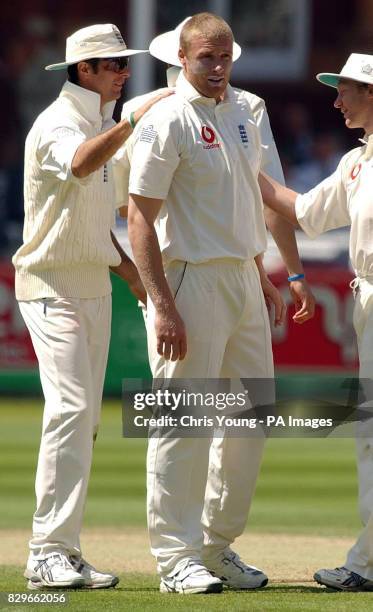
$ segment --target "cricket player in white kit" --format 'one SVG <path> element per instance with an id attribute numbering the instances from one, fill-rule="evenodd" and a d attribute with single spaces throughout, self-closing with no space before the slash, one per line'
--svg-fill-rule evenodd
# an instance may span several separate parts
<path id="1" fill-rule="evenodd" d="M 264 212 L 267 226 L 274 238 L 280 251 L 289 275 L 294 278 L 289 284 L 289 290 L 297 310 L 293 317 L 295 323 L 302 324 L 312 317 L 314 312 L 314 298 L 304 277 L 304 270 L 299 258 L 294 233 L 288 223 L 284 223 L 282 217 L 273 213 L 270 209 L 265 208 Z M 282 167 L 272 131 L 264 100 L 251 92 L 240 89 L 242 98 L 247 102 L 247 110 L 251 115 L 251 120 L 258 126 L 261 143 L 261 154 L 260 169 L 282 184 L 285 182 Z M 152 40 L 149 46 L 150 54 L 169 65 L 166 72 L 168 87 L 174 87 L 182 67 L 178 54 L 180 45 L 180 34 L 183 27 L 192 17 L 187 17 L 173 30 L 160 34 Z M 118 205 L 122 203 L 121 214 L 126 217 L 127 213 L 129 176 L 134 139 L 132 134 L 127 141 L 118 150 L 113 157 L 113 168 L 116 186 Z M 267 305 L 273 305 L 275 310 L 275 325 L 281 325 L 286 314 L 285 305 L 281 296 L 269 280 L 262 263 L 262 255 L 258 255 L 255 260 L 260 274 L 261 282 Z M 122 110 L 122 119 L 128 118 L 132 112 L 156 94 L 160 94 L 165 88 L 135 97 L 124 104 Z M 237 61 L 241 54 L 241 47 L 234 41 L 232 61 Z"/>
<path id="2" fill-rule="evenodd" d="M 261 198 L 257 178 L 261 162 L 260 134 L 244 94 L 228 85 L 233 55 L 233 36 L 229 26 L 220 18 L 205 12 L 193 17 L 182 27 L 179 57 L 184 70 L 178 78 L 172 103 L 159 103 L 137 130 L 132 154 L 129 190 L 129 235 L 138 268 L 148 294 L 147 332 L 150 363 L 154 378 L 273 378 L 273 364 L 268 316 L 254 258 L 266 249 L 266 231 Z M 152 437 L 148 449 L 148 520 L 152 551 L 157 560 L 162 592 L 196 593 L 221 591 L 223 583 L 234 588 L 257 588 L 265 585 L 268 579 L 262 571 L 245 564 L 229 546 L 244 529 L 261 459 L 263 444 L 261 439 L 224 438 L 214 447 L 207 438 L 175 439 Z"/>
<path id="3" fill-rule="evenodd" d="M 312 238 L 323 232 L 339 227 L 350 226 L 350 257 L 356 276 L 352 284 L 356 297 L 353 319 L 358 341 L 361 379 L 373 379 L 373 193 L 372 189 L 373 143 L 373 56 L 353 53 L 339 74 L 323 73 L 316 75 L 319 81 L 338 90 L 334 106 L 342 111 L 347 128 L 363 128 L 365 133 L 362 145 L 344 155 L 334 173 L 307 193 L 300 195 L 276 184 L 268 177 L 262 177 L 260 181 L 264 202 L 294 224 L 299 226 Z M 373 441 L 371 421 L 359 423 L 357 431 L 357 449 L 360 511 L 364 528 L 357 541 L 348 553 L 345 564 L 335 569 L 322 569 L 315 573 L 315 580 L 321 584 L 341 590 L 373 590 Z"/>
<path id="4" fill-rule="evenodd" d="M 111 231 L 114 220 L 115 193 L 110 158 L 132 132 L 133 127 L 125 120 L 116 125 L 112 118 L 113 107 L 129 74 L 128 56 L 143 51 L 127 49 L 118 28 L 110 23 L 81 28 L 66 40 L 66 61 L 46 68 L 51 70 L 68 69 L 69 80 L 65 84 L 58 99 L 37 118 L 26 140 L 25 159 L 25 218 L 23 243 L 14 256 L 16 295 L 22 315 L 29 330 L 38 360 L 45 402 L 43 425 L 36 480 L 37 507 L 34 516 L 30 552 L 25 573 L 30 589 L 46 587 L 61 588 L 72 587 L 105 588 L 117 585 L 118 577 L 97 570 L 83 559 L 79 540 L 91 464 L 93 444 L 99 425 L 103 386 L 109 345 L 111 320 L 111 287 L 109 267 L 127 281 L 136 298 L 146 300 L 145 292 L 134 264 L 121 249 Z M 139 120 L 155 99 L 134 113 L 133 121 Z"/>

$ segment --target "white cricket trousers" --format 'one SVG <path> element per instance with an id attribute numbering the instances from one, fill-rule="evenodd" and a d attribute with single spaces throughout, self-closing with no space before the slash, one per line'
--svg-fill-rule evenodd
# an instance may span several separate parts
<path id="1" fill-rule="evenodd" d="M 92 458 L 93 442 L 99 426 L 103 386 L 109 346 L 111 319 L 111 294 L 103 297 L 89 299 L 61 298 L 19 302 L 21 312 L 30 334 L 39 364 L 40 375 L 45 401 L 41 440 L 35 485 L 36 495 L 36 510 L 33 520 L 33 535 L 30 541 L 30 554 L 41 559 L 48 553 L 58 551 L 76 555 L 81 555 L 79 535 L 81 528 Z"/>
<path id="2" fill-rule="evenodd" d="M 263 438 L 241 438 L 225 436 L 218 438 L 175 438 L 149 437 L 147 462 L 148 522 L 152 553 L 156 557 L 159 574 L 166 575 L 177 571 L 190 559 L 210 559 L 234 541 L 244 530 L 261 460 L 264 443 Z M 147 321 L 149 359 L 154 378 L 273 378 L 273 363 L 269 321 L 255 261 L 243 262 L 228 259 L 213 261 L 198 265 L 182 262 L 173 262 L 166 270 L 166 277 L 174 296 L 177 308 L 186 326 L 188 349 L 184 361 L 166 361 L 157 354 L 154 327 L 154 306 L 149 303 Z"/>
<path id="3" fill-rule="evenodd" d="M 360 514 L 364 527 L 356 542 L 348 553 L 345 565 L 351 570 L 370 580 L 373 580 L 373 418 L 358 424 L 356 441 L 359 490 L 359 504 Z M 359 279 L 359 289 L 356 296 L 354 311 L 354 326 L 357 335 L 360 365 L 359 372 L 360 379 L 373 379 L 373 278 L 368 279 Z M 372 389 L 370 385 L 370 399 L 372 396 Z M 371 401 L 369 406 L 373 405 Z"/>

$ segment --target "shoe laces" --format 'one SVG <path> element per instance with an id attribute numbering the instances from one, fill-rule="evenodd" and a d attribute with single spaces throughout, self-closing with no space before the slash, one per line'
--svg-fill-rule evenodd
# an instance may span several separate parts
<path id="1" fill-rule="evenodd" d="M 58 566 L 65 570 L 74 569 L 72 565 L 66 555 L 59 553 L 54 553 L 46 558 L 45 561 L 46 565 L 50 568 L 53 568 L 54 566 Z"/>
<path id="2" fill-rule="evenodd" d="M 250 573 L 258 571 L 257 568 L 248 565 L 242 561 L 238 554 L 231 550 L 232 549 L 227 549 L 223 554 L 222 562 L 226 565 L 233 565 L 243 573 Z"/>
<path id="3" fill-rule="evenodd" d="M 70 561 L 72 566 L 79 572 L 83 570 L 84 569 L 92 571 L 96 571 L 94 567 L 85 560 L 84 558 L 75 556 L 70 556 Z"/>

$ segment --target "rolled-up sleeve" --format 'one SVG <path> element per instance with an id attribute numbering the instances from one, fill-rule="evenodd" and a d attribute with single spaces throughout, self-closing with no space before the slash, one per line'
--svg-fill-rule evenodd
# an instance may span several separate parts
<path id="1" fill-rule="evenodd" d="M 343 179 L 343 158 L 336 171 L 314 188 L 304 194 L 297 197 L 295 208 L 297 219 L 300 225 L 309 237 L 313 238 L 324 232 L 334 229 L 350 225 L 351 221 L 347 203 L 347 195 L 345 185 Z"/>
<path id="2" fill-rule="evenodd" d="M 37 156 L 42 170 L 62 181 L 71 181 L 83 185 L 87 184 L 90 180 L 90 176 L 83 178 L 76 177 L 72 172 L 72 161 L 79 146 L 88 139 L 84 134 L 74 127 L 62 126 L 64 127 L 55 127 L 51 129 L 46 129 L 42 132 L 37 152 Z"/>

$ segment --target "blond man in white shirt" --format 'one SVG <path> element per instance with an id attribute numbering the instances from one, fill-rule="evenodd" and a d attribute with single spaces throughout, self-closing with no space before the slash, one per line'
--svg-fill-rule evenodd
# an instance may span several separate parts
<path id="1" fill-rule="evenodd" d="M 115 195 L 110 158 L 132 132 L 135 122 L 154 104 L 154 99 L 135 112 L 131 124 L 126 119 L 116 125 L 112 118 L 113 108 L 129 75 L 128 56 L 143 51 L 127 49 L 118 28 L 111 24 L 89 26 L 76 32 L 66 40 L 66 61 L 46 67 L 50 70 L 68 69 L 68 78 L 58 99 L 37 118 L 27 137 L 25 153 L 25 218 L 23 243 L 14 256 L 16 295 L 22 314 L 30 333 L 38 360 L 45 402 L 42 434 L 36 479 L 37 507 L 34 516 L 30 552 L 25 573 L 30 589 L 72 587 L 105 588 L 115 586 L 119 579 L 115 576 L 98 571 L 83 559 L 79 540 L 92 457 L 93 443 L 98 429 L 111 325 L 111 287 L 109 269 L 121 275 L 138 299 L 146 300 L 146 296 L 135 266 L 122 250 L 111 231 L 114 218 Z"/>
<path id="2" fill-rule="evenodd" d="M 262 177 L 260 181 L 264 202 L 296 226 L 300 226 L 312 239 L 324 231 L 350 225 L 350 257 L 356 276 L 352 284 L 356 297 L 354 313 L 354 324 L 358 342 L 360 369 L 360 379 L 373 379 L 373 237 L 372 233 L 373 221 L 372 171 L 373 159 L 373 56 L 353 53 L 349 58 L 340 73 L 323 73 L 316 75 L 319 81 L 337 89 L 337 97 L 333 105 L 342 112 L 346 126 L 351 129 L 362 128 L 365 133 L 363 144 L 343 156 L 335 172 L 307 193 L 300 195 L 281 186 L 268 177 Z M 344 565 L 335 569 L 322 569 L 315 573 L 315 580 L 321 584 L 341 590 L 373 590 L 373 437 L 371 433 L 371 419 L 357 424 L 357 447 L 360 512 L 364 528 L 357 541 L 349 551 Z"/>
<path id="3" fill-rule="evenodd" d="M 261 142 L 261 171 L 265 172 L 282 184 L 285 183 L 280 159 L 272 132 L 269 118 L 264 100 L 253 93 L 241 89 L 242 98 L 247 102 L 247 109 L 259 130 Z M 304 272 L 303 267 L 299 258 L 294 234 L 288 224 L 284 222 L 280 215 L 274 214 L 271 209 L 265 208 L 264 212 L 267 226 L 274 238 L 280 251 L 288 272 L 289 276 L 302 276 Z M 178 54 L 180 43 L 180 34 L 184 25 L 189 21 L 190 17 L 186 17 L 175 29 L 159 35 L 152 40 L 149 46 L 150 54 L 168 65 L 166 73 L 168 87 L 175 87 L 177 79 L 182 68 Z M 123 217 L 127 217 L 128 189 L 130 165 L 134 140 L 133 134 L 113 157 L 113 166 L 118 204 L 123 204 L 120 208 L 120 213 Z M 302 324 L 312 317 L 314 312 L 314 299 L 305 278 L 298 278 L 289 282 L 289 290 L 296 308 L 296 312 L 293 318 L 295 323 Z M 263 255 L 257 255 L 256 260 L 267 305 L 275 307 L 274 318 L 276 326 L 282 324 L 286 313 L 285 304 L 281 296 L 269 280 L 263 265 Z M 159 90 L 138 96 L 126 102 L 122 109 L 122 118 L 129 117 L 131 112 L 144 103 L 153 95 L 160 93 L 165 89 Z M 233 62 L 237 61 L 241 54 L 241 47 L 234 41 Z"/>
<path id="4" fill-rule="evenodd" d="M 194 15 L 182 28 L 178 53 L 183 70 L 177 80 L 173 104 L 161 102 L 139 127 L 135 135 L 129 184 L 129 234 L 138 268 L 148 294 L 147 332 L 150 363 L 154 378 L 256 378 L 273 379 L 273 366 L 269 325 L 255 258 L 266 250 L 266 231 L 262 203 L 257 178 L 261 162 L 261 138 L 244 93 L 229 86 L 229 79 L 235 50 L 232 32 L 224 20 L 208 13 Z M 252 589 L 264 586 L 268 579 L 262 571 L 241 561 L 230 545 L 244 529 L 260 463 L 263 446 L 262 439 L 226 438 L 211 446 L 208 438 L 150 438 L 148 453 L 148 519 L 152 551 L 157 560 L 162 592 L 195 593 L 220 592 L 224 584 L 233 588 Z M 306 306 L 302 314 L 307 318 L 310 314 Z"/>
<path id="5" fill-rule="evenodd" d="M 250 92 L 242 90 L 242 94 L 248 102 L 248 110 L 259 129 L 261 141 L 261 170 L 267 173 L 278 181 L 284 184 L 284 178 L 279 156 L 272 132 L 269 119 L 264 100 Z M 175 29 L 164 33 L 154 38 L 149 46 L 150 54 L 169 65 L 166 71 L 167 87 L 175 87 L 177 79 L 182 69 L 178 55 L 180 33 L 184 25 L 191 17 L 187 17 Z M 288 224 L 283 222 L 280 216 L 267 209 L 265 212 L 267 224 L 279 245 L 290 275 L 303 273 L 303 268 L 299 259 L 293 233 Z M 115 154 L 112 159 L 118 205 L 121 216 L 127 217 L 128 211 L 128 187 L 134 138 L 132 134 Z M 262 287 L 268 307 L 274 307 L 274 318 L 275 326 L 281 325 L 286 315 L 286 307 L 281 295 L 269 280 L 263 265 L 263 255 L 257 255 L 256 262 L 260 275 Z M 313 312 L 313 298 L 305 279 L 300 279 L 289 283 L 289 288 L 296 306 L 295 323 L 304 323 Z M 136 97 L 124 103 L 121 115 L 123 119 L 129 117 L 132 112 L 156 94 L 161 93 L 165 89 L 160 89 Z M 235 41 L 233 61 L 237 61 L 242 53 L 239 46 Z M 289 249 L 292 242 L 292 250 Z"/>

